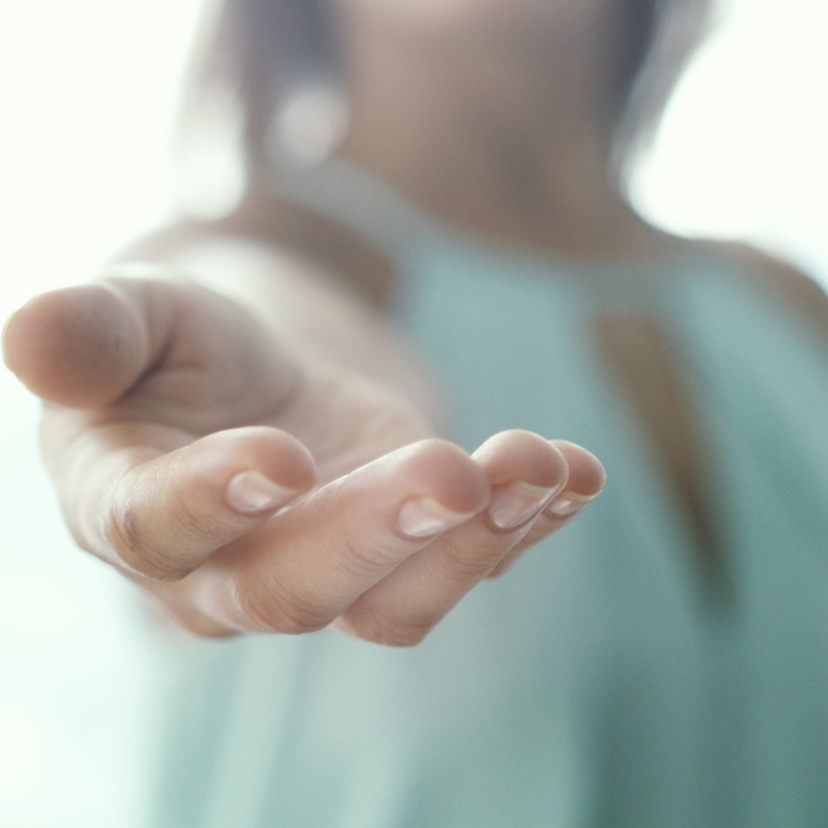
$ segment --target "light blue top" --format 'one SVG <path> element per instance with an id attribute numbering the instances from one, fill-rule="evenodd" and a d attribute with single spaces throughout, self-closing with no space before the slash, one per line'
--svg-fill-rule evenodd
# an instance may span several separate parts
<path id="1" fill-rule="evenodd" d="M 300 637 L 250 637 L 207 646 L 182 667 L 178 699 L 172 710 L 158 823 L 165 828 L 391 828 L 523 826 L 704 826 L 825 826 L 828 816 L 828 347 L 728 261 L 692 243 L 672 260 L 634 272 L 608 266 L 587 271 L 450 235 L 421 223 L 400 248 L 407 279 L 400 315 L 451 391 L 458 440 L 470 449 L 500 428 L 521 427 L 582 442 L 601 457 L 609 471 L 607 489 L 584 517 L 526 556 L 507 576 L 479 586 L 418 648 L 391 650 L 326 632 Z M 684 514 L 590 334 L 595 314 L 608 305 L 648 309 L 672 332 L 699 398 L 711 456 L 710 484 L 720 510 L 732 586 L 726 598 L 713 598 L 703 586 Z"/>

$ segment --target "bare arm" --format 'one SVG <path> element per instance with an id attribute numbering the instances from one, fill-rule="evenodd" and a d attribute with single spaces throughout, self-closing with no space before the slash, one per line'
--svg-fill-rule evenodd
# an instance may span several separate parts
<path id="1" fill-rule="evenodd" d="M 66 519 L 80 546 L 114 565 L 156 597 L 180 623 L 200 634 L 219 636 L 248 631 L 307 632 L 335 623 L 366 639 L 398 645 L 417 643 L 478 581 L 505 568 L 527 547 L 569 521 L 603 486 L 602 466 L 582 448 L 518 430 L 494 436 L 472 455 L 435 436 L 431 406 L 413 356 L 384 321 L 380 295 L 301 253 L 287 252 L 270 235 L 221 227 L 181 227 L 146 240 L 133 254 L 166 262 L 158 269 L 122 269 L 118 277 L 37 297 L 9 320 L 3 337 L 7 363 L 46 403 L 42 429 L 44 454 L 60 495 Z"/>

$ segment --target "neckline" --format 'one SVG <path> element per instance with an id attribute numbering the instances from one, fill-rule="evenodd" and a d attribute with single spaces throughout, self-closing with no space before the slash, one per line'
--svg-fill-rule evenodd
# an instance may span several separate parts
<path id="1" fill-rule="evenodd" d="M 636 258 L 603 256 L 578 258 L 503 240 L 494 239 L 467 229 L 448 224 L 439 224 L 426 217 L 426 221 L 431 224 L 425 246 L 436 249 L 436 255 L 446 254 L 523 270 L 530 272 L 550 272 L 573 279 L 582 280 L 590 287 L 607 281 L 656 280 L 667 271 L 673 272 L 680 268 L 689 256 L 694 243 L 689 239 L 674 237 L 676 241 L 661 253 Z M 434 255 L 426 249 L 426 255 Z"/>
<path id="2" fill-rule="evenodd" d="M 569 257 L 507 240 L 496 240 L 472 229 L 441 221 L 424 212 L 383 180 L 352 162 L 331 156 L 312 168 L 293 173 L 270 174 L 271 184 L 282 195 L 337 223 L 367 242 L 402 267 L 425 262 L 432 266 L 438 258 L 466 262 L 486 271 L 496 267 L 510 274 L 541 278 L 553 275 L 607 298 L 618 293 L 617 299 L 641 293 L 661 292 L 659 285 L 673 280 L 664 278 L 667 273 L 672 277 L 684 270 L 691 254 L 696 261 L 702 252 L 691 239 L 673 235 L 673 242 L 662 254 L 633 259 L 600 256 L 593 259 Z"/>

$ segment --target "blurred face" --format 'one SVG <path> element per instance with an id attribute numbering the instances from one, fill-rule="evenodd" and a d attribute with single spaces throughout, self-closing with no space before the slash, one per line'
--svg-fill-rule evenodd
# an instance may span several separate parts
<path id="1" fill-rule="evenodd" d="M 523 132 L 549 130 L 551 123 L 575 133 L 577 119 L 602 132 L 608 141 L 613 119 L 607 116 L 607 80 L 613 73 L 610 34 L 614 31 L 621 0 L 327 0 L 334 3 L 348 34 L 349 53 L 368 105 L 382 95 L 401 98 L 399 106 L 431 108 L 437 98 L 451 102 L 442 113 L 442 123 L 455 122 L 461 117 L 494 124 L 523 123 Z"/>
<path id="2" fill-rule="evenodd" d="M 440 37 L 450 34 L 459 35 L 463 32 L 492 35 L 534 30 L 540 25 L 548 32 L 554 31 L 563 37 L 583 34 L 586 27 L 593 24 L 600 9 L 609 6 L 613 0 L 336 0 L 341 7 L 353 9 L 386 22 L 392 22 L 418 32 Z"/>

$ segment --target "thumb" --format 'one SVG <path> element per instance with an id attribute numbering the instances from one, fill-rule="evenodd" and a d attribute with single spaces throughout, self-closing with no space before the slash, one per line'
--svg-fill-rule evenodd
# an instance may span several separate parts
<path id="1" fill-rule="evenodd" d="M 109 403 L 123 395 L 159 357 L 169 336 L 174 312 L 172 304 L 154 301 L 153 290 L 140 288 L 141 280 L 133 280 L 129 290 L 121 290 L 118 280 L 106 280 L 90 284 L 51 291 L 35 297 L 9 318 L 3 332 L 3 355 L 7 366 L 34 393 L 47 401 L 78 408 L 92 407 Z"/>

